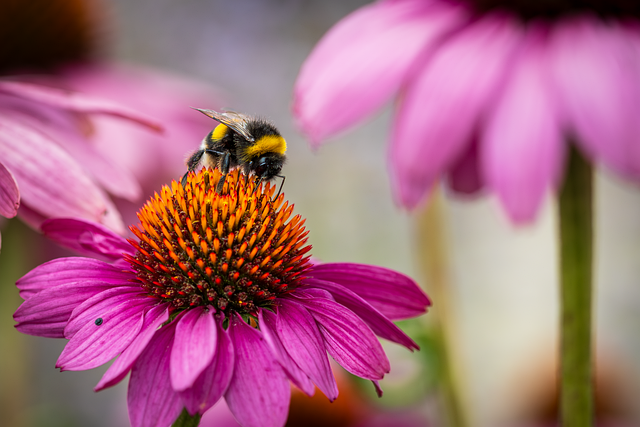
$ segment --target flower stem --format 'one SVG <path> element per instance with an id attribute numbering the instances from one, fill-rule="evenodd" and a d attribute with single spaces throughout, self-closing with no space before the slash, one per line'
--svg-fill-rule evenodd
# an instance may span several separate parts
<path id="1" fill-rule="evenodd" d="M 427 290 L 433 302 L 433 307 L 429 310 L 438 359 L 440 364 L 439 385 L 446 418 L 446 425 L 450 427 L 466 427 L 468 423 L 464 413 L 459 381 L 456 368 L 457 364 L 454 355 L 452 339 L 454 335 L 455 321 L 452 311 L 450 290 L 451 282 L 449 271 L 448 249 L 445 229 L 446 225 L 443 212 L 444 202 L 440 189 L 436 187 L 428 205 L 421 213 L 418 219 L 419 236 L 418 247 L 421 264 L 424 270 L 424 275 L 429 286 Z"/>
<path id="2" fill-rule="evenodd" d="M 593 231 L 593 175 L 591 165 L 573 148 L 569 157 L 567 175 L 560 193 L 559 207 L 560 251 L 561 347 L 560 374 L 560 417 L 562 427 L 588 427 L 593 425 L 593 411 L 591 337 L 592 261 Z"/>
<path id="3" fill-rule="evenodd" d="M 34 249 L 37 239 L 33 232 L 15 218 L 5 223 L 2 232 L 2 252 L 0 256 L 0 318 L 4 320 L 0 324 L 0 374 L 2 381 L 0 388 L 0 410 L 3 425 L 20 426 L 26 426 L 30 424 L 28 414 L 33 406 L 29 405 L 29 397 L 38 387 L 30 377 L 34 372 L 34 367 L 29 365 L 32 347 L 24 335 L 17 333 L 10 319 L 15 310 L 22 302 L 15 285 L 15 281 L 36 265 L 34 261 Z"/>
<path id="4" fill-rule="evenodd" d="M 201 418 L 201 414 L 195 414 L 192 417 L 184 407 L 180 415 L 172 425 L 172 427 L 195 427 L 199 426 Z"/>

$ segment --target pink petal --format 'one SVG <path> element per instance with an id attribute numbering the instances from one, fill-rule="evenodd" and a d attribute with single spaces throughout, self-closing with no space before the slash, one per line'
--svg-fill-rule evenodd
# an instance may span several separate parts
<path id="1" fill-rule="evenodd" d="M 301 298 L 297 300 L 307 308 L 319 325 L 325 341 L 326 347 L 329 353 L 342 367 L 353 374 L 366 379 L 377 380 L 382 379 L 390 370 L 390 364 L 379 342 L 369 327 L 355 314 L 343 306 L 333 301 L 319 298 L 309 299 Z"/>
<path id="2" fill-rule="evenodd" d="M 127 398 L 130 422 L 133 427 L 148 427 L 169 426 L 178 418 L 183 406 L 178 394 L 172 389 L 170 379 L 170 353 L 173 346 L 173 341 L 175 333 L 175 321 L 159 329 L 136 361 L 132 369 L 130 378 Z"/>
<path id="3" fill-rule="evenodd" d="M 0 215 L 9 218 L 14 217 L 17 213 L 20 203 L 20 192 L 16 181 L 11 172 L 0 162 Z"/>
<path id="4" fill-rule="evenodd" d="M 56 338 L 64 338 L 64 330 L 74 309 L 85 300 L 97 294 L 113 287 L 113 285 L 99 280 L 82 280 L 77 282 L 71 282 L 45 289 L 32 296 L 19 307 L 14 314 L 14 320 L 18 323 L 15 328 L 24 334 Z"/>
<path id="5" fill-rule="evenodd" d="M 233 375 L 235 358 L 234 349 L 230 339 L 228 331 L 221 326 L 220 322 L 216 322 L 217 334 L 218 339 L 215 356 L 210 364 L 196 380 L 192 386 L 180 394 L 186 409 L 192 415 L 196 413 L 202 414 L 216 403 L 226 391 Z"/>
<path id="6" fill-rule="evenodd" d="M 65 152 L 61 149 L 45 134 L 24 124 L 14 115 L 0 122 L 0 147 L 3 165 L 10 169 L 19 184 L 22 201 L 43 215 L 49 217 L 77 217 L 101 222 L 107 210 L 106 196 L 89 178 L 82 168 Z M 2 115 L 7 115 L 5 110 Z M 124 228 L 121 223 L 119 228 Z"/>
<path id="7" fill-rule="evenodd" d="M 515 47 L 521 38 L 521 34 L 512 23 L 512 17 L 485 16 L 447 40 L 416 74 L 405 90 L 405 94 L 397 111 L 391 138 L 391 160 L 392 180 L 401 205 L 412 209 L 424 199 L 434 182 L 449 169 L 470 142 L 474 129 L 478 126 L 483 112 L 499 92 Z"/>
<path id="8" fill-rule="evenodd" d="M 329 363 L 322 335 L 312 315 L 303 307 L 293 301 L 282 300 L 277 312 L 277 333 L 283 345 L 287 352 L 300 368 L 318 387 L 331 402 L 338 397 L 338 388 Z"/>
<path id="9" fill-rule="evenodd" d="M 328 300 L 335 301 L 334 296 L 329 291 L 322 289 L 311 287 L 304 286 L 306 287 L 302 289 L 305 291 L 301 293 L 296 293 L 296 298 L 298 299 L 302 298 L 303 299 L 307 299 L 312 300 L 316 298 L 323 298 Z M 305 279 L 305 286 L 308 282 L 306 281 L 309 279 Z"/>
<path id="10" fill-rule="evenodd" d="M 301 68 L 295 87 L 294 112 L 302 128 L 315 144 L 359 122 L 377 110 L 397 92 L 417 58 L 436 43 L 440 36 L 460 23 L 461 15 L 455 8 L 444 3 L 419 0 L 405 0 L 393 2 L 377 2 L 356 11 L 335 25 L 316 46 Z"/>
<path id="11" fill-rule="evenodd" d="M 106 363 L 122 352 L 135 338 L 143 327 L 145 310 L 150 305 L 137 300 L 129 300 L 121 303 L 103 311 L 85 322 L 84 326 L 76 332 L 67 344 L 57 361 L 56 366 L 62 370 L 82 370 L 91 369 Z M 69 335 L 65 328 L 65 336 Z"/>
<path id="12" fill-rule="evenodd" d="M 84 280 L 99 281 L 116 286 L 127 285 L 131 286 L 131 281 L 136 276 L 130 271 L 124 271 L 120 268 L 115 267 L 102 261 L 89 258 L 73 257 L 67 258 L 58 258 L 41 265 L 35 268 L 16 281 L 16 285 L 20 292 L 20 296 L 26 300 L 35 294 L 40 291 L 70 282 L 79 282 Z"/>
<path id="13" fill-rule="evenodd" d="M 177 319 L 176 334 L 170 359 L 171 379 L 173 389 L 177 391 L 183 391 L 192 385 L 196 379 L 211 363 L 216 350 L 217 336 L 217 330 L 210 308 L 196 307 L 186 311 L 184 315 Z"/>
<path id="14" fill-rule="evenodd" d="M 126 168 L 103 154 L 91 143 L 84 138 L 78 135 L 77 129 L 73 128 L 63 128 L 61 122 L 49 124 L 50 131 L 56 133 L 55 141 L 64 149 L 73 155 L 74 159 L 94 178 L 99 185 L 111 194 L 130 201 L 137 201 L 142 195 L 142 190 L 134 175 Z M 58 125 L 54 129 L 52 125 Z"/>
<path id="15" fill-rule="evenodd" d="M 567 115 L 569 131 L 576 134 L 577 140 L 590 156 L 626 176 L 640 177 L 640 151 L 638 147 L 637 114 L 640 91 L 637 71 L 632 63 L 633 56 L 629 34 L 614 26 L 603 23 L 598 18 L 587 17 L 557 25 L 557 30 L 552 34 L 548 64 L 552 74 L 553 89 L 559 99 L 563 112 Z"/>
<path id="16" fill-rule="evenodd" d="M 111 199 L 104 193 L 103 194 L 106 209 L 99 223 L 110 229 L 123 236 L 126 232 L 126 227 L 124 227 L 123 220 L 121 215 L 118 209 Z"/>
<path id="17" fill-rule="evenodd" d="M 142 196 L 142 190 L 134 175 L 126 168 L 100 153 L 97 148 L 92 145 L 88 144 L 84 141 L 79 141 L 69 135 L 58 140 L 67 142 L 59 144 L 64 147 L 69 151 L 73 153 L 74 157 L 80 164 L 84 165 L 87 170 L 94 178 L 100 186 L 113 195 L 134 202 L 138 201 Z"/>
<path id="18" fill-rule="evenodd" d="M 121 304 L 139 306 L 137 305 L 150 306 L 156 304 L 156 300 L 149 298 L 140 286 L 117 286 L 99 293 L 87 299 L 74 308 L 64 332 L 65 338 L 70 339 L 81 329 L 86 325 L 94 322 L 98 318 L 103 318 L 102 314 Z"/>
<path id="19" fill-rule="evenodd" d="M 307 395 L 313 396 L 315 392 L 315 386 L 304 372 L 300 368 L 285 349 L 283 344 L 277 333 L 276 319 L 276 315 L 269 310 L 263 309 L 258 314 L 260 329 L 266 341 L 276 358 L 287 374 L 290 380 Z"/>
<path id="20" fill-rule="evenodd" d="M 329 291 L 337 303 L 343 305 L 352 311 L 368 324 L 374 333 L 380 337 L 384 338 L 402 345 L 413 351 L 413 349 L 419 349 L 418 345 L 411 339 L 399 328 L 377 310 L 358 295 L 343 286 L 330 282 L 313 279 L 307 279 L 306 283 L 311 286 L 316 286 L 325 290 Z"/>
<path id="21" fill-rule="evenodd" d="M 377 394 L 378 398 L 381 398 L 383 395 L 383 391 L 379 383 L 379 381 L 375 380 L 371 380 L 372 384 L 373 384 Z"/>
<path id="22" fill-rule="evenodd" d="M 47 86 L 25 82 L 3 80 L 0 84 L 0 91 L 25 99 L 29 99 L 37 103 L 43 103 L 53 107 L 83 113 L 95 113 L 112 115 L 139 123 L 156 131 L 160 131 L 163 127 L 160 123 L 144 114 L 130 110 L 111 101 L 97 98 L 77 92 L 73 92 Z"/>
<path id="23" fill-rule="evenodd" d="M 144 321 L 139 333 L 131 343 L 110 366 L 94 389 L 95 392 L 112 386 L 123 380 L 135 362 L 162 324 L 168 320 L 169 316 L 168 304 L 163 304 L 153 307 L 144 314 Z"/>
<path id="24" fill-rule="evenodd" d="M 21 220 L 23 222 L 30 227 L 36 230 L 39 229 L 43 222 L 47 220 L 47 217 L 38 212 L 30 208 L 27 204 L 22 203 L 18 212 L 18 216 Z"/>
<path id="25" fill-rule="evenodd" d="M 380 267 L 361 264 L 343 263 L 327 263 L 314 265 L 309 271 L 309 277 L 336 283 L 345 287 L 357 294 L 391 320 L 398 320 L 417 316 L 426 312 L 427 306 L 431 305 L 429 299 L 412 279 L 398 272 Z"/>
<path id="26" fill-rule="evenodd" d="M 73 157 L 76 162 L 104 188 L 113 194 L 129 200 L 135 200 L 141 196 L 141 189 L 131 172 L 100 152 L 93 142 L 95 120 L 90 120 L 85 116 L 63 110 L 56 109 L 44 104 L 37 104 L 30 100 L 15 99 L 9 100 L 0 97 L 4 109 L 10 109 L 12 116 L 20 120 L 23 125 L 34 129 L 38 129 L 45 133 L 59 146 Z M 92 128 L 88 136 L 87 128 Z M 119 124 L 123 121 L 115 119 Z"/>
<path id="27" fill-rule="evenodd" d="M 230 410 L 241 425 L 245 427 L 283 427 L 287 419 L 291 390 L 285 374 L 266 343 L 261 333 L 244 322 L 240 316 L 236 315 L 230 319 L 229 331 L 235 352 L 235 364 L 234 373 L 225 397 Z"/>
<path id="28" fill-rule="evenodd" d="M 481 175 L 481 168 L 479 154 L 480 149 L 477 140 L 477 136 L 474 136 L 469 144 L 465 149 L 460 157 L 449 167 L 447 183 L 450 189 L 460 194 L 474 194 L 479 192 L 484 188 L 485 184 Z"/>
<path id="29" fill-rule="evenodd" d="M 46 236 L 51 238 L 61 245 L 82 254 L 101 258 L 108 261 L 113 261 L 122 260 L 124 254 L 134 254 L 135 250 L 125 239 L 102 225 L 91 222 L 78 219 L 64 218 L 46 220 L 42 225 L 41 229 Z"/>
<path id="30" fill-rule="evenodd" d="M 200 424 L 201 427 L 243 427 L 235 419 L 224 400 L 221 400 L 203 415 Z"/>
<path id="31" fill-rule="evenodd" d="M 555 188 L 559 181 L 564 148 L 557 115 L 557 105 L 545 75 L 546 59 L 544 55 L 544 41 L 541 33 L 532 28 L 527 40 L 520 49 L 520 58 L 513 64 L 510 77 L 504 84 L 504 93 L 497 103 L 494 110 L 490 112 L 481 144 L 483 169 L 486 181 L 497 194 L 510 217 L 516 224 L 533 220 L 546 193 Z"/>

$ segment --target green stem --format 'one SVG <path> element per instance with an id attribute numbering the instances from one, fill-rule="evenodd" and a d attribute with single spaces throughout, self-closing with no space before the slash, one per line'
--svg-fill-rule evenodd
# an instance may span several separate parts
<path id="1" fill-rule="evenodd" d="M 15 285 L 16 281 L 28 271 L 37 265 L 38 249 L 34 250 L 37 240 L 35 233 L 15 218 L 7 222 L 2 230 L 2 249 L 0 255 L 0 320 L 0 377 L 2 381 L 0 388 L 0 412 L 2 420 L 2 425 L 21 427 L 31 425 L 30 420 L 33 416 L 33 404 L 29 398 L 37 389 L 37 384 L 30 380 L 34 370 L 33 365 L 35 361 L 32 355 L 34 350 L 26 336 L 16 331 L 11 317 L 22 302 Z"/>
<path id="2" fill-rule="evenodd" d="M 172 425 L 172 427 L 198 427 L 200 423 L 201 418 L 201 414 L 195 414 L 192 417 L 184 407 L 180 415 Z"/>
<path id="3" fill-rule="evenodd" d="M 570 152 L 566 179 L 560 193 L 559 208 L 560 243 L 561 352 L 560 369 L 561 391 L 560 414 L 562 427 L 588 427 L 593 425 L 593 410 L 591 337 L 592 272 L 593 222 L 592 196 L 593 178 L 591 165 L 575 149 Z"/>
<path id="4" fill-rule="evenodd" d="M 432 325 L 438 360 L 440 364 L 439 380 L 442 402 L 446 418 L 446 425 L 450 427 L 466 427 L 468 423 L 464 411 L 460 390 L 459 378 L 456 368 L 457 364 L 453 357 L 456 353 L 453 349 L 452 339 L 455 334 L 455 317 L 452 312 L 450 291 L 451 281 L 449 270 L 449 262 L 445 220 L 443 211 L 444 207 L 444 201 L 441 192 L 436 187 L 428 205 L 421 213 L 418 220 L 419 236 L 418 247 L 421 263 L 428 286 L 428 293 L 434 305 L 429 311 L 429 319 Z"/>

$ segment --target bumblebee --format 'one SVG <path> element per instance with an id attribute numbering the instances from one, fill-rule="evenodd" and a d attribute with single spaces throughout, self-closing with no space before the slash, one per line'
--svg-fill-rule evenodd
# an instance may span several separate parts
<path id="1" fill-rule="evenodd" d="M 274 125 L 265 120 L 230 111 L 217 112 L 212 110 L 193 108 L 220 123 L 203 139 L 199 150 L 195 151 L 188 159 L 186 163 L 188 170 L 182 178 L 182 186 L 186 184 L 188 174 L 193 171 L 201 164 L 211 167 L 217 167 L 221 170 L 222 175 L 216 186 L 216 192 L 221 193 L 227 175 L 232 168 L 239 168 L 247 177 L 253 173 L 258 177 L 258 184 L 262 181 L 269 181 L 277 177 L 282 178 L 281 191 L 285 178 L 280 172 L 286 160 L 286 142 Z"/>

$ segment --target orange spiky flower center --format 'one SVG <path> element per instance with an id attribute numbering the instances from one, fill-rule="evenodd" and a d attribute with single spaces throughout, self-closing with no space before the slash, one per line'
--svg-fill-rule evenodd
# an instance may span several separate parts
<path id="1" fill-rule="evenodd" d="M 135 255 L 125 257 L 137 273 L 138 278 L 149 295 L 171 303 L 176 310 L 197 306 L 211 306 L 228 314 L 233 311 L 242 314 L 257 314 L 257 307 L 270 307 L 279 295 L 294 291 L 299 285 L 305 271 L 309 266 L 309 256 L 304 256 L 312 247 L 306 244 L 308 231 L 304 229 L 304 221 L 299 214 L 290 219 L 294 206 L 284 202 L 284 193 L 272 201 L 275 187 L 268 184 L 258 186 L 254 176 L 246 177 L 235 170 L 227 176 L 221 195 L 214 191 L 221 174 L 218 170 L 203 169 L 198 174 L 190 174 L 184 187 L 175 181 L 162 188 L 160 195 L 156 194 L 138 213 L 140 225 L 129 227 L 140 241 L 128 240 L 137 250 Z"/>

